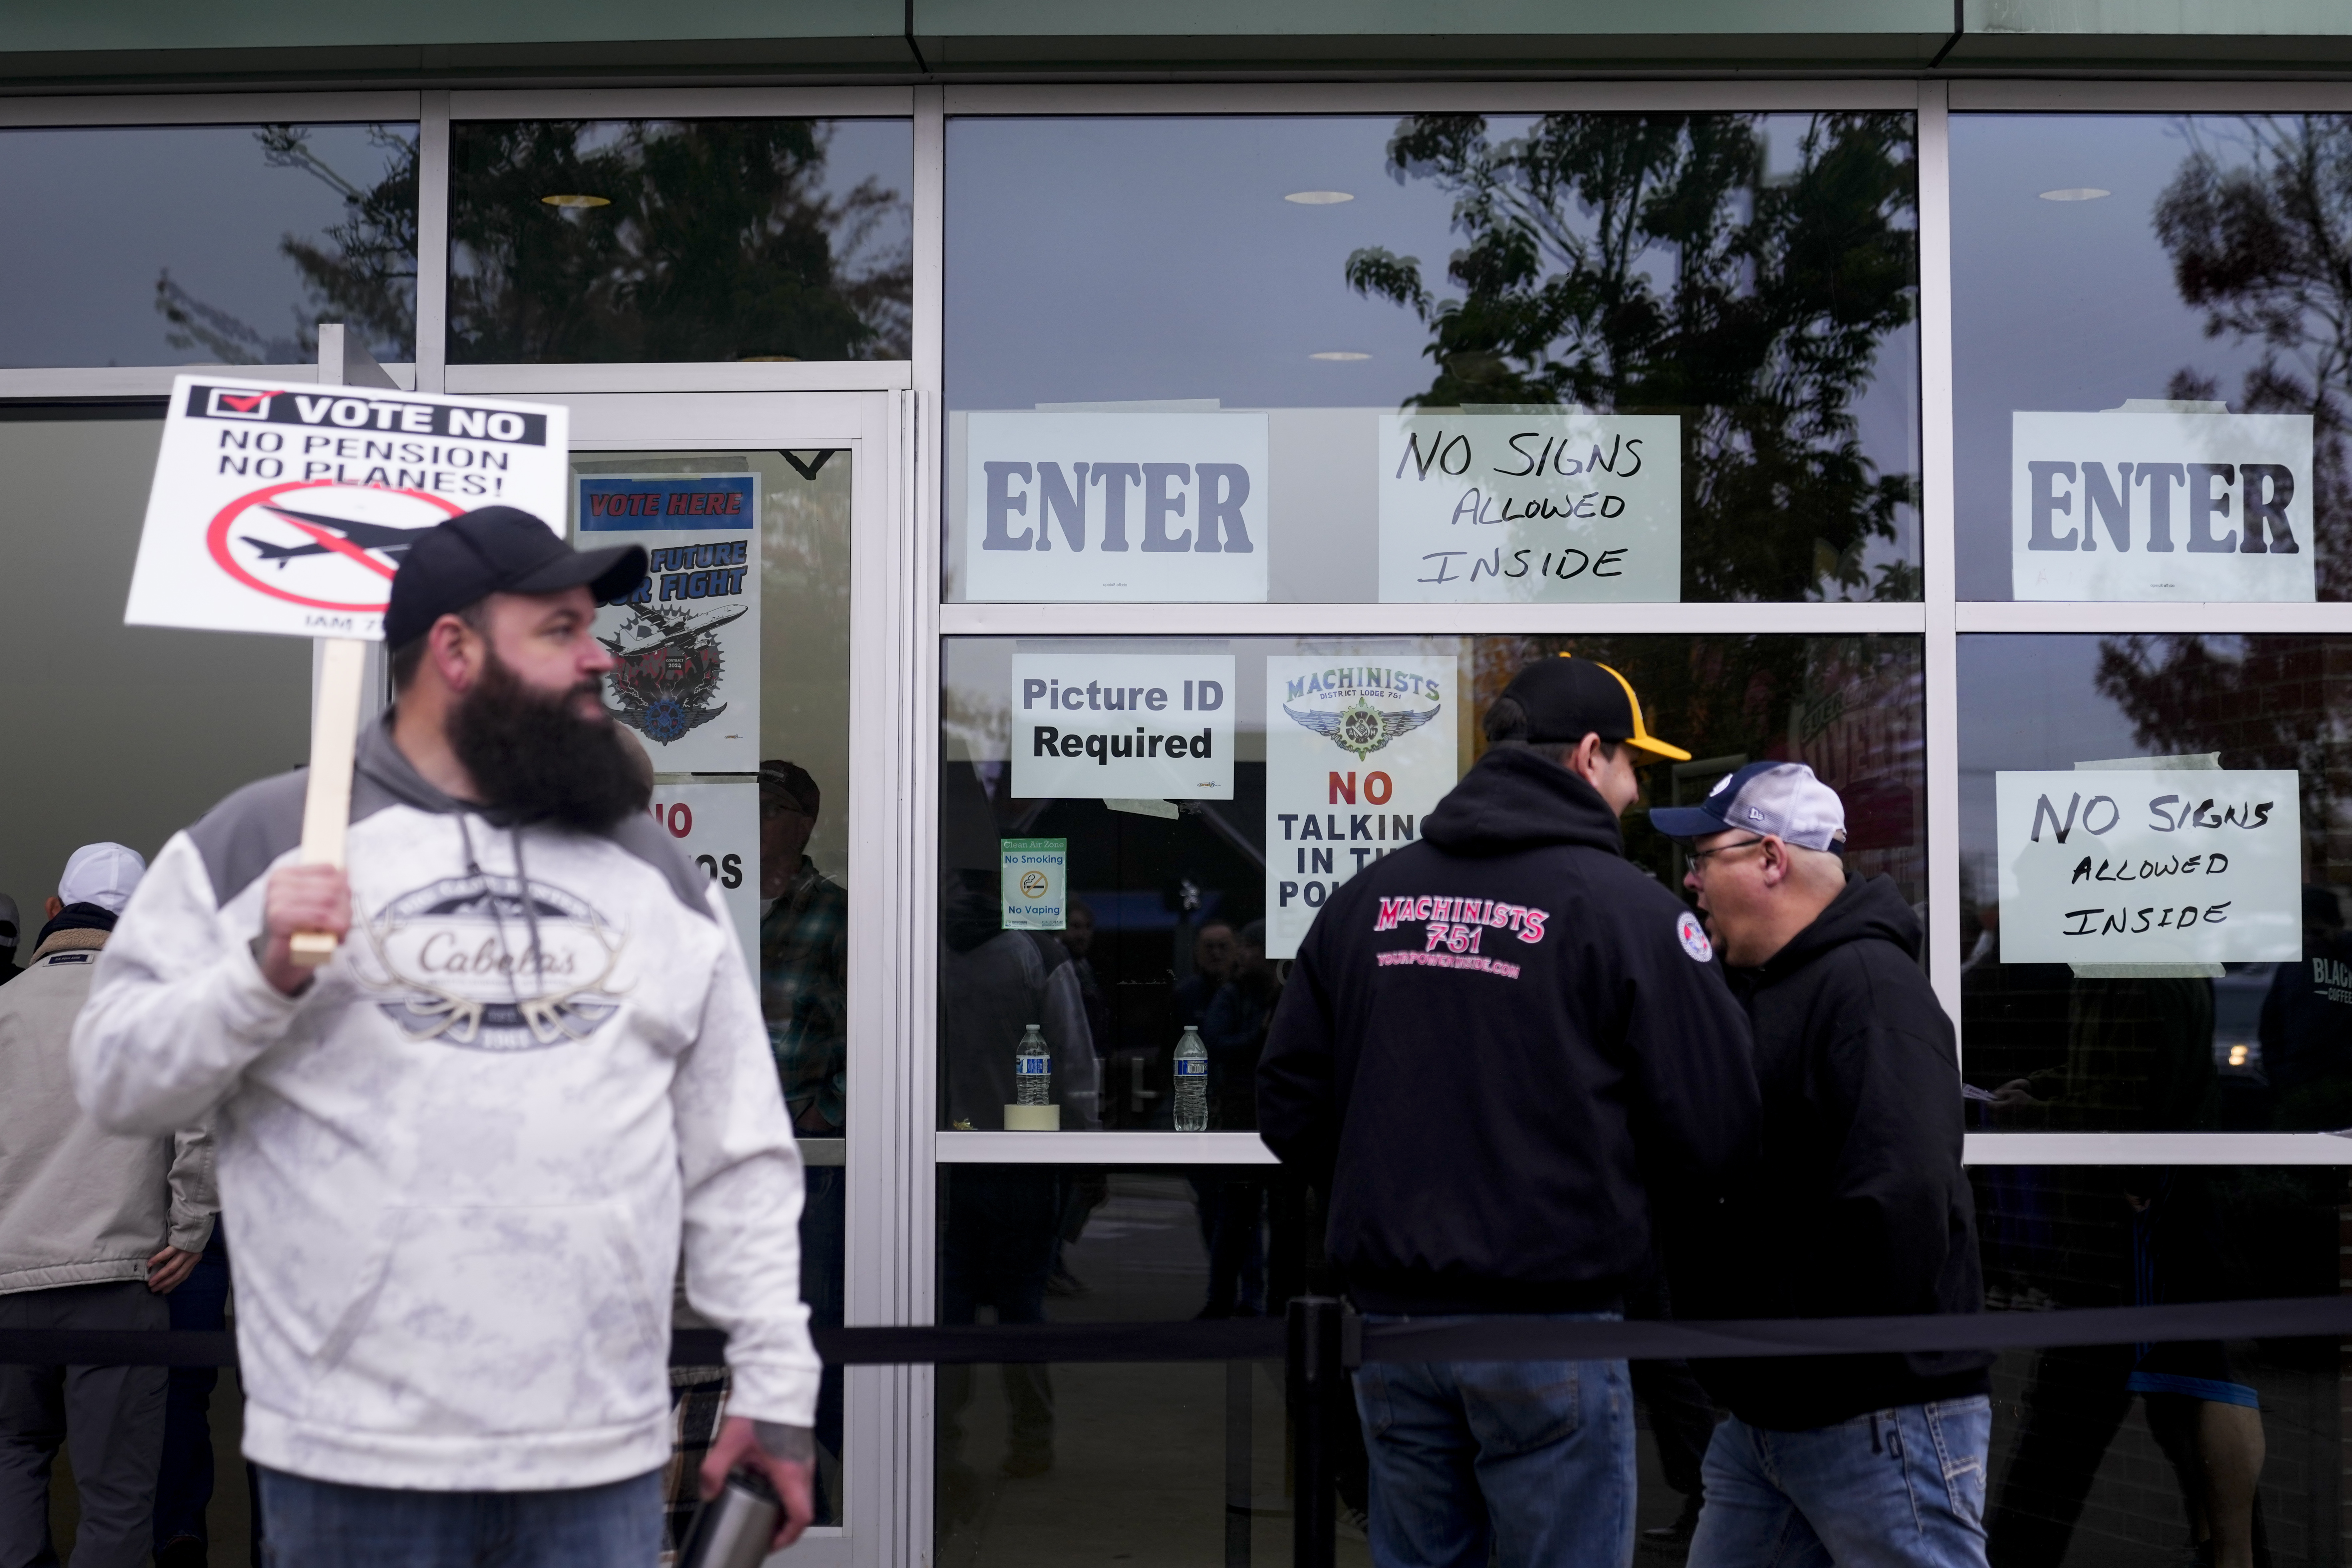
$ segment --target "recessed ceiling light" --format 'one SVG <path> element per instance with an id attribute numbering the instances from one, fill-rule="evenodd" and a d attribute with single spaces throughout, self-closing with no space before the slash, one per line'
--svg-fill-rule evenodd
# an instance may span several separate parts
<path id="1" fill-rule="evenodd" d="M 1283 197 L 1288 203 L 1309 205 L 1336 205 L 1349 202 L 1356 198 L 1351 193 L 1330 190 L 1308 190 L 1290 193 Z"/>
<path id="2" fill-rule="evenodd" d="M 2041 200 L 2054 202 L 2080 202 L 2104 198 L 2112 195 L 2112 191 L 2095 187 L 2073 187 L 2047 190 L 2038 193 Z"/>
<path id="3" fill-rule="evenodd" d="M 597 195 L 582 194 L 554 194 L 542 196 L 541 200 L 545 205 L 561 208 L 581 209 L 600 207 L 611 205 L 610 199 Z"/>
<path id="4" fill-rule="evenodd" d="M 1368 360 L 1372 356 L 1366 353 L 1349 351 L 1325 351 L 1312 353 L 1309 357 L 1313 360 L 1329 362 L 1357 362 Z"/>

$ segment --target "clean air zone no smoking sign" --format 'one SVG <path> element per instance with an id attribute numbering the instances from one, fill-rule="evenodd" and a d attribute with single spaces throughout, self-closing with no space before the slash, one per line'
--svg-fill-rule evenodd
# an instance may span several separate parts
<path id="1" fill-rule="evenodd" d="M 563 530 L 569 461 L 566 408 L 357 388 L 313 387 L 184 374 L 175 381 L 125 616 L 128 624 L 378 640 L 392 579 L 415 533 L 459 512 L 488 504 L 515 505 Z"/>

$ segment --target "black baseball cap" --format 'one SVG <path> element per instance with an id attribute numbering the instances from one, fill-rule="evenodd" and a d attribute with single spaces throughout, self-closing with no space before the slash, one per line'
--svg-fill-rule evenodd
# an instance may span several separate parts
<path id="1" fill-rule="evenodd" d="M 1627 744 L 1642 754 L 1638 762 L 1689 761 L 1692 753 L 1648 735 L 1638 700 L 1629 682 L 1613 668 L 1591 659 L 1563 655 L 1524 667 L 1499 695 L 1517 702 L 1528 717 L 1527 741 L 1538 744 L 1572 744 L 1593 733 L 1605 741 Z"/>
<path id="2" fill-rule="evenodd" d="M 633 590 L 646 574 L 646 555 L 641 545 L 626 544 L 583 552 L 572 549 L 544 521 L 520 509 L 500 505 L 471 510 L 419 532 L 405 552 L 393 583 L 383 626 L 386 647 L 397 649 L 425 634 L 442 615 L 458 612 L 493 593 L 545 594 L 587 584 L 600 604 L 615 601 Z"/>

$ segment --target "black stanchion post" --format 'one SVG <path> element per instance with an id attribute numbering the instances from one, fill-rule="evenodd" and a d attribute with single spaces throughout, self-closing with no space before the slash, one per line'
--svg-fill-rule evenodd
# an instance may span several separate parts
<path id="1" fill-rule="evenodd" d="M 1333 1568 L 1336 1559 L 1336 1486 L 1338 1456 L 1333 1429 L 1349 1400 L 1342 1358 L 1342 1308 L 1336 1297 L 1300 1297 L 1288 1302 L 1288 1382 L 1294 1417 L 1296 1511 L 1294 1525 L 1294 1568 Z"/>

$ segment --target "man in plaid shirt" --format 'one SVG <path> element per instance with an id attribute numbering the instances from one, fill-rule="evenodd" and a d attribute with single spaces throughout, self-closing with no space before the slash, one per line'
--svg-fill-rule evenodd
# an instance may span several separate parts
<path id="1" fill-rule="evenodd" d="M 814 779 L 795 763 L 765 761 L 760 772 L 761 918 L 760 967 L 762 1007 L 790 1116 L 802 1137 L 842 1136 L 845 1120 L 845 891 L 818 870 L 804 852 L 818 818 L 822 797 Z"/>

